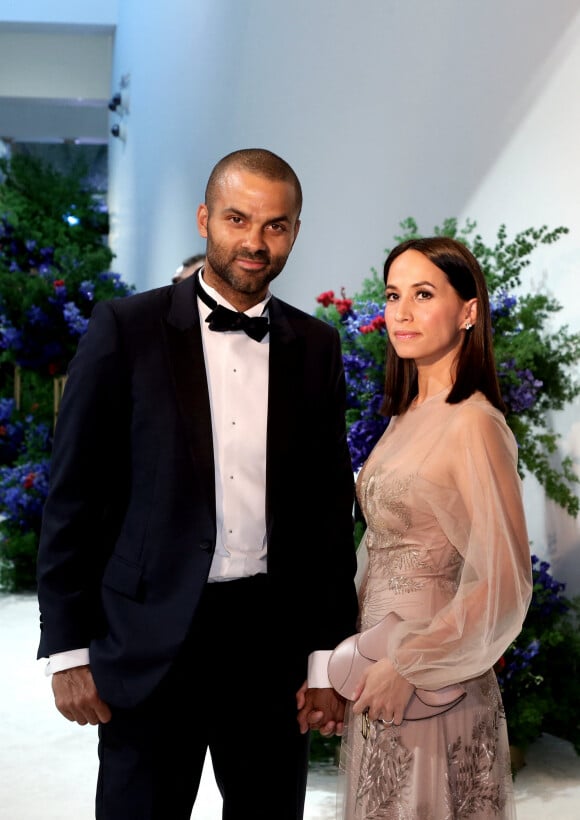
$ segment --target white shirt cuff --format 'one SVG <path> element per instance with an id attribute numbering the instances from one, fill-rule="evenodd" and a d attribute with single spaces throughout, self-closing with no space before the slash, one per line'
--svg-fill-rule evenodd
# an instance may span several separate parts
<path id="1" fill-rule="evenodd" d="M 63 671 L 70 668 L 81 666 L 89 664 L 89 652 L 88 648 L 80 648 L 82 649 L 71 650 L 50 655 L 45 671 L 45 675 L 49 676 L 57 672 Z"/>
<path id="2" fill-rule="evenodd" d="M 309 655 L 307 676 L 309 688 L 332 688 L 327 672 L 328 662 L 333 650 L 317 650 Z"/>

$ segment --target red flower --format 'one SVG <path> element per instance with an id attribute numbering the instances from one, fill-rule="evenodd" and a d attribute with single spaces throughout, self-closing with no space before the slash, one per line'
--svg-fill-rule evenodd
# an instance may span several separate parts
<path id="1" fill-rule="evenodd" d="M 4 425 L 0 425 L 0 436 L 5 436 L 7 432 L 6 428 Z"/>
<path id="2" fill-rule="evenodd" d="M 48 366 L 48 371 L 50 375 L 54 376 L 58 371 L 58 365 L 53 362 L 50 362 Z"/>
<path id="3" fill-rule="evenodd" d="M 36 473 L 29 473 L 25 478 L 23 482 L 23 485 L 25 489 L 30 489 L 34 486 L 34 482 L 36 477 Z"/>
<path id="4" fill-rule="evenodd" d="M 53 285 L 56 289 L 58 287 L 62 287 L 65 285 L 65 281 L 62 279 L 56 279 L 58 280 L 54 280 Z"/>
<path id="5" fill-rule="evenodd" d="M 316 301 L 320 303 L 325 307 L 327 307 L 334 302 L 334 291 L 329 291 L 321 293 L 317 298 Z"/>
<path id="6" fill-rule="evenodd" d="M 379 331 L 385 329 L 386 326 L 385 321 L 383 316 L 379 315 L 374 318 L 369 324 L 360 327 L 360 332 L 364 334 L 372 333 L 377 330 Z"/>
<path id="7" fill-rule="evenodd" d="M 352 306 L 352 300 L 344 298 L 342 299 L 338 299 L 334 301 L 335 306 L 340 314 L 343 315 L 347 313 L 351 310 Z"/>

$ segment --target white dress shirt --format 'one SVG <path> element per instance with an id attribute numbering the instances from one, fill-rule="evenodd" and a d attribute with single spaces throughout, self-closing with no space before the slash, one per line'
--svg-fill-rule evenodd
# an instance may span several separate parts
<path id="1" fill-rule="evenodd" d="M 205 303 L 198 299 L 202 330 L 202 340 L 209 389 L 216 484 L 216 515 L 217 533 L 216 546 L 209 576 L 210 581 L 222 581 L 266 572 L 267 564 L 265 503 L 269 340 L 269 333 L 258 343 L 242 330 L 221 332 L 210 330 L 206 320 L 211 310 Z M 269 293 L 264 300 L 245 312 L 250 316 L 261 316 L 270 298 Z M 217 302 L 232 310 L 236 310 L 202 280 L 201 285 Z"/>

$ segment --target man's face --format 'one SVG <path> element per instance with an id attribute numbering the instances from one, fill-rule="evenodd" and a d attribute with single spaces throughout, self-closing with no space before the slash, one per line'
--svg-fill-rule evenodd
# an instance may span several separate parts
<path id="1" fill-rule="evenodd" d="M 211 202 L 199 206 L 197 217 L 199 234 L 207 240 L 204 279 L 233 304 L 241 300 L 248 306 L 261 300 L 267 292 L 269 283 L 282 271 L 295 241 L 300 225 L 294 188 L 290 183 L 273 180 L 237 169 L 232 169 L 225 174 Z"/>

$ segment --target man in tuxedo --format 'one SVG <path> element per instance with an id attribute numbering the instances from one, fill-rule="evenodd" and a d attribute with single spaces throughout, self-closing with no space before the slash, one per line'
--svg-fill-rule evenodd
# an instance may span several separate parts
<path id="1" fill-rule="evenodd" d="M 243 149 L 223 157 L 212 170 L 197 216 L 199 234 L 207 240 L 205 268 L 185 281 L 121 299 L 98 303 L 71 364 L 58 418 L 38 558 L 38 593 L 41 616 L 39 657 L 48 657 L 56 706 L 71 722 L 99 724 L 99 769 L 95 816 L 101 820 L 180 820 L 190 817 L 208 748 L 223 801 L 223 820 L 298 820 L 303 816 L 308 756 L 308 725 L 327 734 L 341 731 L 345 704 L 329 686 L 325 664 L 332 648 L 356 629 L 355 554 L 353 539 L 353 477 L 345 433 L 345 385 L 340 342 L 336 329 L 272 296 L 268 286 L 283 269 L 299 230 L 302 193 L 297 175 L 283 159 L 264 149 Z"/>

